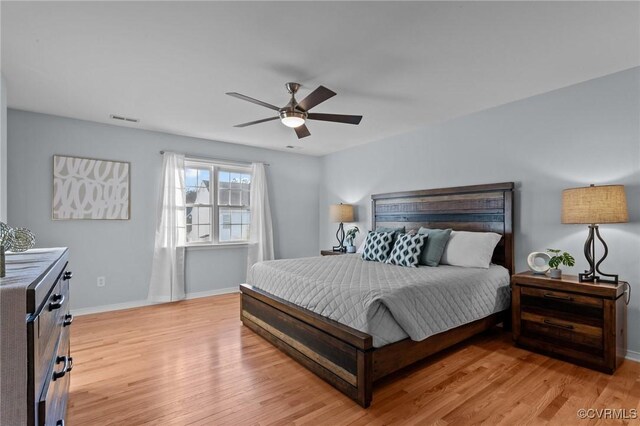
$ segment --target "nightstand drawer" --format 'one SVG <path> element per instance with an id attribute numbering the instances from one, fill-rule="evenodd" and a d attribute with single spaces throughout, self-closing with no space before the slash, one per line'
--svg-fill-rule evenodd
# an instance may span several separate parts
<path id="1" fill-rule="evenodd" d="M 600 328 L 602 328 L 604 315 L 602 299 L 562 292 L 528 287 L 520 287 L 520 301 L 522 314 L 526 312 L 544 317 L 557 319 L 561 322 L 575 323 Z"/>
<path id="2" fill-rule="evenodd" d="M 526 312 L 522 312 L 521 319 L 521 332 L 523 336 L 527 336 L 546 341 L 553 342 L 559 345 L 571 347 L 575 349 L 599 355 L 602 353 L 603 345 L 603 328 L 576 322 L 568 321 L 549 316 L 542 315 Z"/>
<path id="3" fill-rule="evenodd" d="M 528 301 L 538 298 L 543 299 L 545 304 L 552 302 L 556 302 L 572 306 L 580 305 L 586 307 L 593 307 L 602 309 L 603 305 L 603 302 L 601 298 L 586 296 L 558 291 L 536 288 L 522 286 L 521 291 L 522 298 Z"/>

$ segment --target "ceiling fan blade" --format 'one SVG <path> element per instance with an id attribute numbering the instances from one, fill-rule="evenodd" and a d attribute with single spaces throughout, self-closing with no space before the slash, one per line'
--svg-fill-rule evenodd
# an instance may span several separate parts
<path id="1" fill-rule="evenodd" d="M 310 133 L 308 129 L 304 123 L 303 125 L 294 128 L 295 131 L 298 138 L 299 139 L 301 139 L 305 137 L 310 136 Z"/>
<path id="2" fill-rule="evenodd" d="M 268 118 L 254 121 L 240 124 L 233 126 L 240 128 L 249 126 L 261 123 L 279 119 L 279 117 L 270 117 L 272 118 Z"/>
<path id="3" fill-rule="evenodd" d="M 280 110 L 280 108 L 262 101 L 234 92 L 227 92 L 226 94 L 233 97 L 253 103 L 259 105 L 278 111 Z"/>
<path id="4" fill-rule="evenodd" d="M 356 125 L 360 123 L 362 116 L 352 115 L 331 114 L 319 113 L 309 113 L 307 117 L 308 119 L 313 120 L 325 121 L 343 123 Z"/>
<path id="5" fill-rule="evenodd" d="M 336 95 L 337 94 L 324 86 L 320 86 L 312 92 L 300 102 L 299 101 L 298 105 L 295 107 L 303 111 L 307 111 L 321 103 Z"/>

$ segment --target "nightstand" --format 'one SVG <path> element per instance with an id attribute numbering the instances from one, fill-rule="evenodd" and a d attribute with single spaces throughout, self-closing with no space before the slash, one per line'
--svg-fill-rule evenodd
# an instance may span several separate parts
<path id="1" fill-rule="evenodd" d="M 622 281 L 617 284 L 579 282 L 577 276 L 566 275 L 559 279 L 553 279 L 543 275 L 535 275 L 530 272 L 516 274 L 512 278 L 512 330 L 515 343 L 521 347 L 546 354 L 587 367 L 612 374 L 622 362 L 626 354 L 626 312 L 625 293 L 628 284 Z"/>
<path id="2" fill-rule="evenodd" d="M 348 254 L 350 253 L 330 250 L 321 250 L 320 254 L 322 255 L 320 256 L 326 256 L 341 255 Z"/>

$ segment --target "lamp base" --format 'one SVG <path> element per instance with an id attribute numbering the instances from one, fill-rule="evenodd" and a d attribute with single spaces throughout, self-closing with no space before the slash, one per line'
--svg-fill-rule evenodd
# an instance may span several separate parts
<path id="1" fill-rule="evenodd" d="M 584 253 L 590 267 L 589 270 L 585 270 L 585 272 L 578 275 L 580 282 L 593 282 L 617 284 L 619 280 L 617 274 L 607 274 L 600 271 L 599 266 L 604 261 L 608 254 L 608 247 L 600 235 L 598 225 L 594 224 L 589 225 L 589 234 L 584 246 Z M 596 262 L 596 252 L 595 248 L 596 238 L 602 243 L 604 250 L 603 256 Z"/>
<path id="2" fill-rule="evenodd" d="M 333 251 L 338 252 L 346 252 L 346 248 L 344 245 L 345 233 L 343 223 L 341 222 L 336 233 L 336 239 L 338 240 L 339 244 L 338 246 L 333 246 Z"/>

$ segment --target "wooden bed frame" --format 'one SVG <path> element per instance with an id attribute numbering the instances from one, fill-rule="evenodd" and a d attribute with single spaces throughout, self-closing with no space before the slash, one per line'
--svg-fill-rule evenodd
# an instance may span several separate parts
<path id="1" fill-rule="evenodd" d="M 241 319 L 243 324 L 264 338 L 364 407 L 371 404 L 373 384 L 379 379 L 490 328 L 501 322 L 507 322 L 510 316 L 509 309 L 435 335 L 418 342 L 407 339 L 378 348 L 373 348 L 371 336 L 288 302 L 250 285 L 241 284 Z M 504 236 L 494 251 L 493 262 L 505 266 L 513 275 L 513 182 L 372 195 L 372 229 L 379 225 L 391 227 L 404 226 L 408 229 L 425 227 L 472 231 L 492 231 Z"/>

